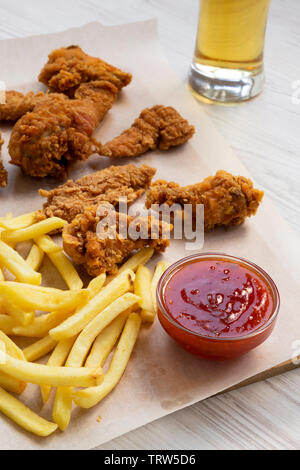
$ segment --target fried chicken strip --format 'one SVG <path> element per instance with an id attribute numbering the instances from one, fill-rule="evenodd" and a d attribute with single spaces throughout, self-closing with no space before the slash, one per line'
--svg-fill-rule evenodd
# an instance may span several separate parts
<path id="1" fill-rule="evenodd" d="M 196 204 L 204 204 L 204 228 L 206 232 L 217 226 L 229 226 L 242 224 L 246 218 L 255 214 L 263 197 L 263 191 L 254 188 L 251 180 L 241 176 L 234 176 L 222 170 L 217 172 L 215 176 L 210 176 L 200 183 L 184 187 L 180 187 L 178 184 L 161 180 L 157 181 L 151 186 L 146 199 L 146 207 L 149 208 L 154 204 L 171 206 L 173 204 L 178 204 L 184 207 L 184 204 L 192 204 L 194 215 Z"/>
<path id="2" fill-rule="evenodd" d="M 94 277 L 105 272 L 109 274 L 116 274 L 119 264 L 123 262 L 132 252 L 146 246 L 153 247 L 155 251 L 164 251 L 169 244 L 167 237 L 172 228 L 168 223 L 158 221 L 152 217 L 141 217 L 134 219 L 126 215 L 108 209 L 106 213 L 106 217 L 111 216 L 115 217 L 113 223 L 109 223 L 110 232 L 114 236 L 111 238 L 104 238 L 98 224 L 105 219 L 96 216 L 96 208 L 92 207 L 86 209 L 84 213 L 77 216 L 72 223 L 67 225 L 64 229 L 63 234 L 63 244 L 65 252 L 70 256 L 75 263 L 83 266 L 88 274 Z M 142 238 L 134 239 L 130 236 L 130 231 L 129 227 L 133 222 L 143 236 Z M 127 234 L 127 238 L 122 236 L 124 228 Z"/>
<path id="3" fill-rule="evenodd" d="M 173 146 L 181 145 L 191 138 L 195 132 L 195 128 L 191 125 L 173 108 L 157 105 L 152 108 L 143 110 L 140 115 L 129 129 L 125 130 L 122 134 L 99 148 L 99 154 L 110 157 L 132 157 L 140 155 L 149 150 L 159 149 L 166 150 Z"/>
<path id="4" fill-rule="evenodd" d="M 121 70 L 105 62 L 99 58 L 92 57 L 88 55 L 78 46 L 70 46 L 66 48 L 62 48 L 52 51 L 49 56 L 49 60 L 42 70 L 39 76 L 39 80 L 46 85 L 53 91 L 58 92 L 63 92 L 72 98 L 79 85 L 86 82 L 103 80 L 109 82 L 115 86 L 120 90 L 131 82 L 132 75 Z"/>
<path id="5" fill-rule="evenodd" d="M 146 165 L 138 166 L 131 164 L 121 166 L 113 166 L 85 176 L 75 182 L 71 180 L 60 186 L 50 191 L 40 190 L 40 195 L 48 199 L 43 208 L 43 215 L 47 217 L 57 216 L 71 223 L 78 214 L 82 214 L 87 206 L 92 206 L 97 207 L 100 203 L 107 202 L 118 208 L 119 199 L 126 196 L 128 205 L 132 203 L 143 194 L 150 185 L 156 170 Z"/>
<path id="6" fill-rule="evenodd" d="M 43 92 L 36 93 L 30 92 L 25 95 L 17 91 L 12 90 L 5 93 L 5 104 L 0 104 L 0 121 L 5 121 L 14 122 L 16 121 L 25 114 L 32 111 L 40 99 L 41 99 L 45 96 Z"/>
<path id="7" fill-rule="evenodd" d="M 21 167 L 25 174 L 35 177 L 43 177 L 50 176 L 61 179 L 65 179 L 73 162 L 77 160 L 86 160 L 94 151 L 94 141 L 92 137 L 93 132 L 102 120 L 116 99 L 119 90 L 114 85 L 106 81 L 96 81 L 82 84 L 75 93 L 75 99 L 70 99 L 62 94 L 52 93 L 46 95 L 38 101 L 32 112 L 28 112 L 18 120 L 13 129 L 9 144 L 9 152 L 11 156 L 11 163 Z"/>
<path id="8" fill-rule="evenodd" d="M 4 142 L 3 138 L 2 140 L 1 131 L 0 133 L 0 187 L 6 187 L 7 185 L 8 174 L 4 167 L 1 157 L 1 149 Z"/>

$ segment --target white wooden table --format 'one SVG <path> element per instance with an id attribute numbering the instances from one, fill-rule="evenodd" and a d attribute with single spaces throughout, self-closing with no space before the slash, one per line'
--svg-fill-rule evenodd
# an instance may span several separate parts
<path id="1" fill-rule="evenodd" d="M 218 128 L 251 172 L 259 185 L 263 186 L 292 227 L 300 234 L 300 92 L 292 100 L 293 86 L 300 88 L 300 0 L 273 0 L 269 20 L 265 59 L 267 78 L 265 92 L 252 102 L 233 108 L 206 105 L 206 110 Z M 175 413 L 103 445 L 99 449 L 295 449 L 300 449 L 300 413 L 299 408 L 300 370 L 296 370 L 278 377 L 212 398 Z M 47 2 L 38 0 L 0 0 L 0 39 L 11 38 L 58 31 L 96 20 L 105 24 L 123 23 L 158 17 L 161 44 L 172 66 L 180 78 L 185 81 L 192 56 L 196 31 L 198 2 L 194 0 L 98 0 L 52 0 Z"/>

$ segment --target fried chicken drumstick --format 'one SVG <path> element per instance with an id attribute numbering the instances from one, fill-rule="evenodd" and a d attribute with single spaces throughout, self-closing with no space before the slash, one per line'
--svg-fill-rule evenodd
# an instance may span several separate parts
<path id="1" fill-rule="evenodd" d="M 234 176 L 222 170 L 217 172 L 215 176 L 210 176 L 200 183 L 184 187 L 180 187 L 178 184 L 161 180 L 156 182 L 151 186 L 146 199 L 146 207 L 149 208 L 154 204 L 171 206 L 173 204 L 178 204 L 183 207 L 186 204 L 190 204 L 195 208 L 196 204 L 204 204 L 204 228 L 206 232 L 217 226 L 225 226 L 238 225 L 244 222 L 246 218 L 255 214 L 263 197 L 264 192 L 254 188 L 251 180 L 241 176 Z"/>
<path id="2" fill-rule="evenodd" d="M 99 152 L 101 155 L 111 157 L 132 157 L 140 155 L 149 150 L 159 149 L 166 150 L 173 146 L 181 145 L 191 138 L 195 132 L 195 128 L 191 125 L 173 108 L 160 105 L 157 105 L 152 108 L 143 110 L 140 115 L 129 129 L 125 130 L 122 134 L 111 141 L 100 147 Z"/>
<path id="3" fill-rule="evenodd" d="M 115 215 L 115 226 L 110 225 L 110 229 L 114 229 L 114 238 L 103 238 L 96 231 L 101 218 L 96 216 L 96 208 L 92 207 L 86 209 L 84 213 L 77 216 L 72 223 L 67 225 L 64 229 L 63 234 L 63 244 L 65 252 L 70 256 L 75 263 L 83 266 L 88 274 L 94 277 L 105 272 L 109 274 L 116 274 L 118 269 L 118 265 L 124 261 L 133 251 L 147 246 L 154 248 L 155 251 L 164 251 L 169 244 L 167 237 L 172 228 L 169 224 L 155 220 L 150 217 L 141 217 L 134 219 L 135 224 L 146 237 L 136 239 L 130 238 L 130 232 L 127 238 L 120 236 L 120 226 L 127 230 L 129 225 L 133 221 L 132 217 L 113 211 Z M 111 209 L 108 209 L 106 214 L 109 215 Z M 157 236 L 152 236 L 154 231 Z"/>
<path id="4" fill-rule="evenodd" d="M 43 177 L 50 176 L 60 179 L 65 179 L 73 162 L 77 160 L 86 160 L 94 151 L 94 142 L 92 136 L 93 132 L 117 98 L 118 90 L 114 85 L 106 81 L 96 81 L 82 84 L 75 92 L 75 99 L 69 99 L 66 95 L 54 93 L 46 95 L 38 101 L 32 112 L 28 112 L 18 120 L 13 129 L 8 147 L 12 164 L 20 166 L 25 174 L 35 177 Z"/>
<path id="5" fill-rule="evenodd" d="M 120 90 L 131 82 L 132 75 L 121 70 L 105 62 L 99 58 L 92 57 L 83 52 L 79 46 L 70 46 L 66 48 L 62 48 L 52 51 L 49 56 L 49 60 L 42 70 L 39 76 L 39 80 L 50 88 L 52 91 L 64 93 L 73 98 L 76 89 L 80 84 L 92 81 L 97 81 L 101 80 L 108 81 Z"/>
<path id="6" fill-rule="evenodd" d="M 4 140 L 2 140 L 1 133 L 0 134 L 0 187 L 6 187 L 7 185 L 8 174 L 3 165 L 3 163 L 1 157 L 1 149 L 4 142 Z"/>
<path id="7" fill-rule="evenodd" d="M 71 180 L 60 186 L 50 191 L 40 190 L 40 195 L 47 198 L 40 218 L 54 216 L 62 218 L 70 223 L 78 214 L 82 214 L 87 206 L 92 206 L 97 207 L 100 203 L 107 202 L 118 208 L 119 199 L 126 196 L 128 205 L 132 203 L 143 194 L 150 185 L 156 169 L 145 165 L 138 167 L 132 164 L 121 166 L 113 166 L 83 177 L 75 182 Z"/>

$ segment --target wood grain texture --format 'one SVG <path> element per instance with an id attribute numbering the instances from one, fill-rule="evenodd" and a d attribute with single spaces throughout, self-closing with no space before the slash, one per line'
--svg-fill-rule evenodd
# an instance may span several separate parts
<path id="1" fill-rule="evenodd" d="M 221 107 L 202 104 L 220 131 L 248 168 L 258 184 L 263 187 L 291 226 L 300 234 L 300 106 L 292 102 L 293 82 L 300 79 L 299 45 L 300 41 L 300 0 L 273 0 L 271 9 L 267 35 L 265 59 L 267 80 L 264 93 L 249 103 L 233 107 Z M 254 449 L 300 449 L 300 421 L 299 404 L 300 370 L 294 370 L 283 375 L 214 397 L 168 416 L 103 445 L 99 449 Z M 105 24 L 114 24 L 142 20 L 158 16 L 160 41 L 170 63 L 182 81 L 186 81 L 187 72 L 193 53 L 196 28 L 198 2 L 194 0 L 91 0 L 52 0 L 48 3 L 37 0 L 0 0 L 0 39 L 18 37 L 51 32 L 82 25 L 91 21 L 99 21 Z"/>

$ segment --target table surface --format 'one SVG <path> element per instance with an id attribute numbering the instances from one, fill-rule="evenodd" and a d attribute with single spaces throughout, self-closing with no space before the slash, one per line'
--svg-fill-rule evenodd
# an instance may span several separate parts
<path id="1" fill-rule="evenodd" d="M 235 107 L 203 105 L 212 120 L 256 180 L 266 191 L 291 226 L 300 234 L 300 67 L 299 53 L 300 35 L 300 0 L 274 0 L 271 5 L 265 50 L 266 84 L 264 93 L 251 102 Z M 295 370 L 283 375 L 208 399 L 163 418 L 101 446 L 98 450 L 133 449 L 300 449 L 300 419 L 299 406 L 300 370 Z M 159 21 L 159 34 L 162 47 L 170 63 L 182 81 L 186 81 L 187 71 L 192 57 L 197 23 L 197 12 L 198 2 L 194 0 L 112 0 L 52 0 L 48 2 L 37 0 L 0 0 L 0 39 L 12 38 L 58 31 L 96 21 L 106 24 L 116 24 L 142 20 L 157 17 Z"/>

